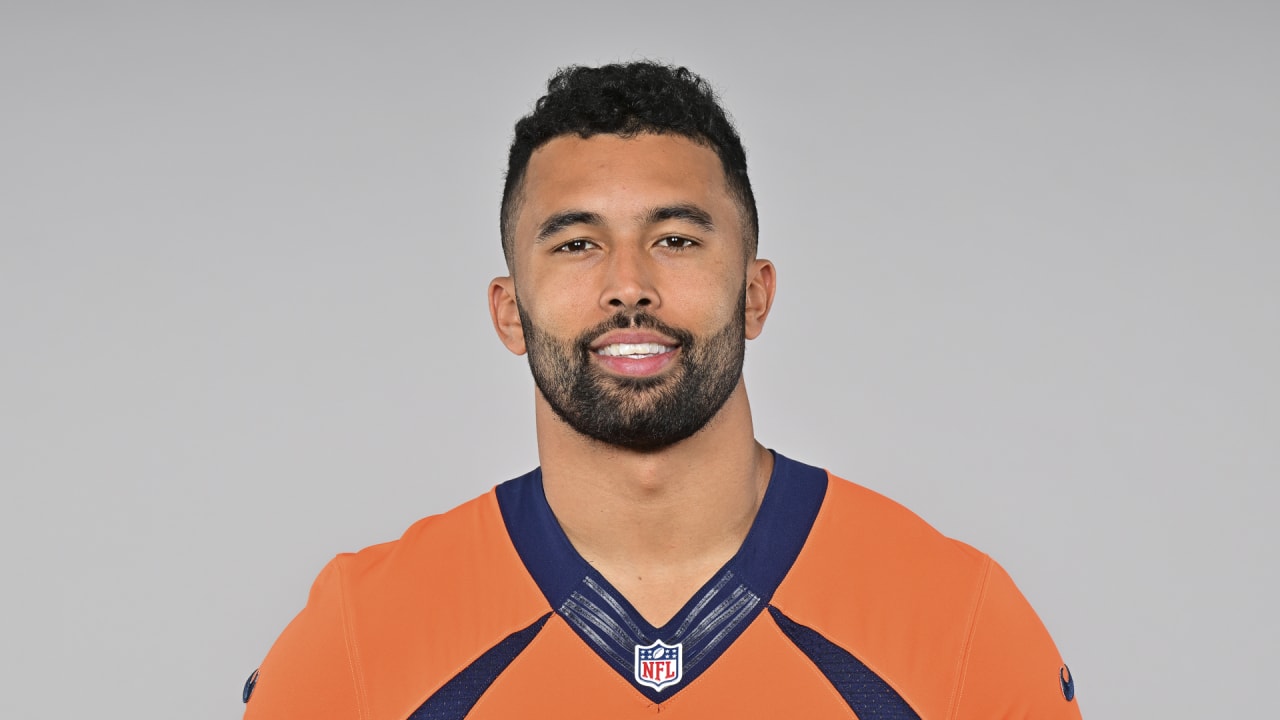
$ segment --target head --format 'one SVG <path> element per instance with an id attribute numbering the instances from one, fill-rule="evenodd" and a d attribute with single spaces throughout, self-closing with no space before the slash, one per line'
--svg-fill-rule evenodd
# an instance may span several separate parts
<path id="1" fill-rule="evenodd" d="M 519 207 L 528 164 L 534 152 L 554 138 L 571 134 L 586 139 L 599 134 L 633 137 L 642 133 L 677 135 L 711 149 L 719 159 L 726 183 L 739 204 L 745 230 L 746 256 L 755 257 L 758 234 L 758 216 L 747 170 L 746 155 L 739 136 L 709 83 L 688 69 L 643 61 L 594 67 L 572 66 L 559 70 L 547 83 L 547 94 L 538 99 L 534 110 L 516 123 L 509 155 L 500 213 L 501 242 L 508 269 L 514 273 L 512 249 L 512 222 Z"/>
<path id="2" fill-rule="evenodd" d="M 500 336 L 512 352 L 527 353 L 535 381 L 546 407 L 579 434 L 612 446 L 638 451 L 660 450 L 694 435 L 713 419 L 740 385 L 745 340 L 759 334 L 773 297 L 773 265 L 755 258 L 756 216 L 740 142 L 708 86 L 687 70 L 640 62 L 633 65 L 567 69 L 557 74 L 533 113 L 517 124 L 503 206 L 503 247 L 511 274 L 490 285 L 490 309 Z"/>

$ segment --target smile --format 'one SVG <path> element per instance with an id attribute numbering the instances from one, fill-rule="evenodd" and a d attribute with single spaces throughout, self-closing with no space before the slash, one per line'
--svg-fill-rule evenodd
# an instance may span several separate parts
<path id="1" fill-rule="evenodd" d="M 608 357 L 619 357 L 631 359 L 643 359 L 671 352 L 675 347 L 652 343 L 614 343 L 598 348 L 596 354 Z"/>

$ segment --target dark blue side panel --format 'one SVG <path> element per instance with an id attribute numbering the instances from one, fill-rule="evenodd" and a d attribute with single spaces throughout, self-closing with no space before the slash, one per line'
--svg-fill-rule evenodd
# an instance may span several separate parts
<path id="1" fill-rule="evenodd" d="M 549 612 L 528 627 L 510 635 L 489 650 L 443 686 L 416 710 L 407 720 L 462 720 L 499 675 L 530 643 L 540 631 L 550 616 Z"/>
<path id="2" fill-rule="evenodd" d="M 860 720 L 919 720 L 919 716 L 894 689 L 854 656 L 828 640 L 816 631 L 792 621 L 771 605 L 769 611 L 778 626 L 797 647 L 807 655 L 837 690 Z"/>

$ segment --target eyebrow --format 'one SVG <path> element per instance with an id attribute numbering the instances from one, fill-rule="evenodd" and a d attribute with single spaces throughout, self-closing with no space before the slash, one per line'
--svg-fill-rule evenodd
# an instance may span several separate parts
<path id="1" fill-rule="evenodd" d="M 597 213 L 586 211 L 570 210 L 554 214 L 545 220 L 540 227 L 535 242 L 540 243 L 545 241 L 555 234 L 568 227 L 580 224 L 595 226 L 604 226 L 605 222 L 603 217 Z"/>
<path id="2" fill-rule="evenodd" d="M 638 218 L 641 225 L 651 225 L 670 220 L 679 220 L 691 223 L 709 232 L 715 232 L 715 226 L 708 212 L 693 204 L 680 204 L 656 207 L 640 214 Z M 535 239 L 535 243 L 542 243 L 566 228 L 576 225 L 585 225 L 603 227 L 606 223 L 602 215 L 594 212 L 579 210 L 568 210 L 551 215 L 541 225 Z"/>
<path id="3" fill-rule="evenodd" d="M 715 232 L 715 226 L 709 213 L 696 205 L 688 204 L 664 206 L 654 208 L 641 216 L 643 224 L 651 225 L 670 220 L 682 220 L 693 224 L 708 232 Z"/>

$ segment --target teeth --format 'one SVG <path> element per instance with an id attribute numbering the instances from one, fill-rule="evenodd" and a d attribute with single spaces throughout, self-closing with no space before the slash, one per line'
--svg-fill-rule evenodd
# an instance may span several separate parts
<path id="1" fill-rule="evenodd" d="M 617 343 L 605 346 L 596 351 L 598 354 L 616 357 L 626 357 L 634 359 L 645 358 L 671 351 L 671 347 L 666 346 L 655 343 Z"/>

